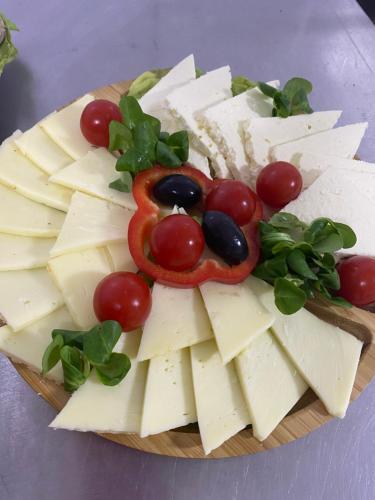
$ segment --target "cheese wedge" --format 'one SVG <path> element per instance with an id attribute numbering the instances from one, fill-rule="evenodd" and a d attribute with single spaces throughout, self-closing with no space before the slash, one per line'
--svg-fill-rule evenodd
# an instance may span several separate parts
<path id="1" fill-rule="evenodd" d="M 0 272 L 0 312 L 13 331 L 18 331 L 26 327 L 36 321 L 46 316 L 63 305 L 63 298 L 61 294 L 54 284 L 46 269 L 35 269 L 31 270 L 9 271 Z"/>
<path id="2" fill-rule="evenodd" d="M 157 356 L 150 360 L 147 378 L 143 409 L 141 429 L 140 436 L 144 437 L 177 428 L 197 421 L 191 366 L 190 353 L 188 348 L 161 356 Z"/>
<path id="3" fill-rule="evenodd" d="M 108 185 L 119 177 L 119 173 L 115 169 L 117 159 L 104 148 L 99 148 L 89 152 L 82 158 L 51 176 L 50 181 L 54 183 L 104 199 L 129 209 L 136 210 L 136 205 L 131 193 L 124 193 L 110 188 Z"/>
<path id="4" fill-rule="evenodd" d="M 357 236 L 357 242 L 354 247 L 340 250 L 340 254 L 374 255 L 373 235 L 375 231 L 375 222 L 367 215 L 375 212 L 375 200 L 366 196 L 363 185 L 366 181 L 369 185 L 367 191 L 371 190 L 374 195 L 374 175 L 349 171 L 345 171 L 341 169 L 330 168 L 321 175 L 309 188 L 302 192 L 298 198 L 287 205 L 283 210 L 295 215 L 308 224 L 318 217 L 327 217 L 333 220 L 347 224 L 354 230 Z"/>
<path id="5" fill-rule="evenodd" d="M 51 251 L 51 256 L 56 256 L 68 252 L 82 250 L 89 248 L 107 245 L 109 243 L 126 240 L 128 225 L 133 213 L 130 211 L 112 203 L 76 191 L 72 198 L 72 202 L 61 230 L 54 246 Z"/>
<path id="6" fill-rule="evenodd" d="M 26 364 L 30 369 L 39 373 L 42 371 L 42 359 L 45 351 L 52 339 L 51 334 L 52 330 L 56 328 L 74 330 L 76 327 L 70 315 L 65 307 L 61 307 L 47 316 L 23 329 L 15 333 L 7 325 L 0 328 L 0 350 L 14 361 Z M 63 374 L 60 361 L 46 376 L 59 383 L 63 382 Z"/>
<path id="7" fill-rule="evenodd" d="M 90 375 L 87 381 L 74 392 L 63 409 L 49 425 L 53 428 L 70 430 L 119 433 L 123 432 L 136 433 L 140 432 L 142 409 L 147 371 L 147 362 L 138 363 L 136 359 L 137 350 L 140 338 L 140 332 L 132 332 L 121 336 L 114 350 L 116 352 L 124 352 L 129 356 L 132 366 L 125 378 L 116 386 L 106 386 L 99 381 L 94 369 Z"/>
<path id="8" fill-rule="evenodd" d="M 230 68 L 226 66 L 210 72 L 191 82 L 178 88 L 167 96 L 166 101 L 168 107 L 172 113 L 183 125 L 188 131 L 192 141 L 202 153 L 210 158 L 217 175 L 220 177 L 230 177 L 225 161 L 218 148 L 202 125 L 202 120 L 200 116 L 206 108 L 222 101 L 227 98 L 231 97 L 231 79 Z"/>
<path id="9" fill-rule="evenodd" d="M 353 158 L 357 151 L 367 128 L 368 123 L 357 123 L 314 134 L 300 139 L 275 146 L 271 149 L 270 154 L 272 161 L 283 161 L 290 162 L 294 164 L 303 153 L 307 152 L 327 155 L 331 155 L 343 158 Z"/>
<path id="10" fill-rule="evenodd" d="M 58 145 L 71 157 L 76 160 L 84 156 L 88 151 L 96 149 L 83 136 L 80 129 L 80 119 L 83 111 L 87 104 L 95 99 L 92 95 L 88 94 L 59 111 L 51 114 L 41 121 L 40 125 L 53 141 Z"/>
<path id="11" fill-rule="evenodd" d="M 200 286 L 201 293 L 210 319 L 217 344 L 223 363 L 228 363 L 242 351 L 259 335 L 269 328 L 272 324 L 274 320 L 274 316 L 265 309 L 253 292 L 247 280 L 237 285 L 228 285 L 216 282 L 208 282 Z"/>
<path id="12" fill-rule="evenodd" d="M 341 418 L 345 416 L 353 386 L 363 343 L 350 334 L 321 320 L 309 312 L 303 309 L 292 315 L 284 315 L 275 307 L 273 288 L 258 279 L 251 277 L 251 285 L 264 305 L 275 315 L 276 319 L 272 328 L 277 338 L 284 348 L 301 375 L 321 400 L 330 414 Z"/>
<path id="13" fill-rule="evenodd" d="M 38 238 L 17 236 L 3 233 L 0 233 L 0 271 L 4 271 L 30 269 L 42 267 L 46 267 L 49 257 L 49 253 L 54 244 L 55 240 L 54 238 Z"/>
<path id="14" fill-rule="evenodd" d="M 211 178 L 211 174 L 209 165 L 208 158 L 202 154 L 196 149 L 193 147 L 189 146 L 189 154 L 188 163 L 190 164 L 202 172 L 208 177 Z"/>
<path id="15" fill-rule="evenodd" d="M 183 289 L 168 287 L 155 282 L 152 292 L 152 308 L 149 316 L 144 326 L 142 338 L 138 356 L 140 360 L 150 359 L 155 356 L 162 355 L 190 346 L 208 339 L 212 337 L 212 333 L 209 320 L 200 293 L 198 289 Z"/>
<path id="16" fill-rule="evenodd" d="M 107 245 L 107 250 L 109 253 L 112 263 L 112 267 L 114 271 L 121 271 L 136 272 L 137 268 L 131 255 L 129 249 L 127 242 L 120 242 Z"/>
<path id="17" fill-rule="evenodd" d="M 191 356 L 194 390 L 199 428 L 205 454 L 209 453 L 244 428 L 251 422 L 233 362 L 224 366 L 214 340 L 210 340 L 190 347 Z"/>
<path id="18" fill-rule="evenodd" d="M 98 322 L 93 309 L 93 297 L 96 287 L 100 281 L 112 271 L 106 252 L 101 249 L 91 249 L 85 251 L 66 254 L 55 258 L 49 261 L 49 269 L 58 286 L 61 291 L 68 309 L 78 327 L 84 330 L 89 329 Z"/>
<path id="19" fill-rule="evenodd" d="M 62 150 L 43 130 L 38 124 L 33 127 L 24 133 L 14 141 L 21 152 L 47 174 L 50 175 L 62 168 L 73 162 L 73 159 Z"/>
<path id="20" fill-rule="evenodd" d="M 351 179 L 364 191 L 365 195 L 375 201 L 375 189 L 374 184 L 375 164 L 353 159 L 345 159 L 337 157 L 310 153 L 303 153 L 294 165 L 299 169 L 303 179 L 303 187 L 306 189 L 322 174 L 329 168 L 341 169 L 345 171 L 347 170 L 351 171 Z"/>
<path id="21" fill-rule="evenodd" d="M 249 157 L 257 173 L 263 167 L 271 162 L 270 152 L 271 148 L 276 145 L 292 141 L 333 128 L 341 115 L 342 111 L 326 111 L 308 114 L 292 116 L 285 118 L 274 117 L 253 119 L 246 122 L 243 126 L 246 150 Z"/>
<path id="22" fill-rule="evenodd" d="M 205 110 L 202 114 L 202 119 L 205 127 L 211 137 L 217 145 L 221 154 L 225 157 L 227 165 L 233 177 L 249 184 L 251 180 L 250 172 L 249 160 L 246 155 L 243 138 L 242 127 L 242 123 L 246 120 L 262 117 L 270 117 L 272 114 L 273 100 L 266 96 L 257 88 L 253 88 L 234 97 L 225 100 Z M 278 88 L 279 81 L 267 82 L 272 86 Z"/>
<path id="23" fill-rule="evenodd" d="M 308 387 L 284 351 L 273 336 L 271 332 L 267 330 L 256 338 L 247 349 L 242 352 L 235 360 L 237 371 L 252 423 L 254 437 L 261 441 L 267 438 L 302 396 Z"/>
<path id="24" fill-rule="evenodd" d="M 10 188 L 22 195 L 34 201 L 62 211 L 67 211 L 70 201 L 72 195 L 72 191 L 64 187 L 49 183 L 47 175 L 33 163 L 16 150 L 14 143 L 8 143 L 0 149 L 0 182 Z"/>

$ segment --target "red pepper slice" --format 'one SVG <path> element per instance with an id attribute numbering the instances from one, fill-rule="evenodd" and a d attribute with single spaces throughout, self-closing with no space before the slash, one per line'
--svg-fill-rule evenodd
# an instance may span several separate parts
<path id="1" fill-rule="evenodd" d="M 160 208 L 152 199 L 152 190 L 155 183 L 165 176 L 176 173 L 185 175 L 193 179 L 201 186 L 204 198 L 216 184 L 225 180 L 211 180 L 198 170 L 191 166 L 187 165 L 174 169 L 157 166 L 139 173 L 136 177 L 133 186 L 133 195 L 138 207 L 130 222 L 128 230 L 128 242 L 131 255 L 138 268 L 159 283 L 169 286 L 183 288 L 191 288 L 208 281 L 216 281 L 228 284 L 236 284 L 243 281 L 253 270 L 259 258 L 259 246 L 257 224 L 262 217 L 262 203 L 257 199 L 256 209 L 251 223 L 242 228 L 248 243 L 249 255 L 247 259 L 240 264 L 232 267 L 222 264 L 215 259 L 209 258 L 202 261 L 192 270 L 184 272 L 178 272 L 165 269 L 148 258 L 145 252 L 145 246 L 150 237 L 152 229 L 159 221 Z"/>

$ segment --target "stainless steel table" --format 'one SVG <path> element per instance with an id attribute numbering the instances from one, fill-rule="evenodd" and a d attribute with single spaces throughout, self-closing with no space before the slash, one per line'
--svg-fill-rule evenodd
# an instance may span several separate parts
<path id="1" fill-rule="evenodd" d="M 368 120 L 370 125 L 359 154 L 365 159 L 375 161 L 375 28 L 354 0 L 286 0 L 279 2 L 268 0 L 189 0 L 105 0 L 54 0 L 35 2 L 27 0 L 3 0 L 1 9 L 20 26 L 21 32 L 14 38 L 20 50 L 19 59 L 8 67 L 0 80 L 0 140 L 17 128 L 26 129 L 53 109 L 98 86 L 132 77 L 149 68 L 172 65 L 190 52 L 194 52 L 200 66 L 208 70 L 229 62 L 234 74 L 246 74 L 256 79 L 269 80 L 279 78 L 282 82 L 294 75 L 306 76 L 314 83 L 313 105 L 318 109 L 343 109 L 342 123 Z M 345 420 L 337 419 L 305 438 L 276 450 L 254 456 L 214 461 L 185 460 L 154 456 L 118 446 L 93 435 L 51 430 L 47 427 L 55 412 L 19 378 L 7 360 L 0 356 L 0 500 L 84 500 L 107 499 L 156 500 L 329 499 L 373 499 L 375 495 L 375 382 L 351 405 Z"/>

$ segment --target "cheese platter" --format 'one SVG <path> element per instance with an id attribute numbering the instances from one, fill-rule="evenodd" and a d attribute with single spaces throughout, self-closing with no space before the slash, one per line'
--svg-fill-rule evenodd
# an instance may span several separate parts
<path id="1" fill-rule="evenodd" d="M 0 297 L 0 309 L 6 324 L 0 330 L 0 350 L 10 357 L 20 375 L 60 413 L 50 427 L 95 432 L 115 442 L 145 451 L 178 457 L 213 458 L 236 456 L 267 450 L 302 437 L 335 416 L 343 417 L 350 401 L 362 392 L 375 373 L 375 321 L 371 312 L 355 307 L 346 308 L 324 285 L 325 299 L 305 295 L 304 308 L 292 312 L 284 309 L 296 306 L 301 290 L 295 292 L 293 306 L 283 296 L 274 301 L 277 285 L 266 272 L 270 259 L 266 259 L 266 235 L 278 233 L 285 221 L 269 216 L 260 219 L 261 261 L 253 240 L 256 224 L 239 222 L 246 230 L 247 255 L 224 252 L 214 240 L 219 227 L 233 227 L 233 220 L 244 215 L 232 213 L 210 232 L 217 220 L 206 215 L 218 211 L 220 182 L 239 182 L 260 195 L 262 189 L 254 184 L 270 162 L 289 162 L 302 173 L 300 192 L 277 208 L 304 222 L 292 229 L 306 236 L 315 220 L 328 218 L 342 242 L 335 258 L 372 255 L 366 227 L 362 226 L 352 209 L 365 191 L 365 210 L 370 211 L 375 199 L 370 182 L 373 165 L 353 159 L 366 128 L 366 123 L 334 128 L 341 111 L 308 113 L 272 118 L 272 99 L 254 85 L 234 97 L 229 66 L 196 78 L 193 56 L 187 57 L 138 100 L 144 114 L 161 122 L 159 164 L 168 165 L 174 153 L 184 149 L 184 142 L 168 142 L 170 137 L 187 129 L 187 164 L 145 168 L 132 178 L 133 192 L 125 187 L 129 175 L 117 179 L 121 157 L 125 156 L 123 130 L 113 133 L 114 151 L 89 142 L 79 121 L 90 105 L 105 100 L 118 105 L 135 85 L 129 80 L 98 89 L 53 114 L 0 148 L 0 155 L 17 155 L 24 166 L 31 162 L 30 175 L 36 169 L 47 178 L 47 187 L 15 177 L 0 163 L 0 185 L 9 206 L 22 208 L 23 212 L 0 216 L 0 246 L 5 252 L 0 258 L 0 281 L 10 294 Z M 99 286 L 116 271 L 133 275 L 139 268 L 153 282 L 152 291 L 142 292 L 151 305 L 141 322 L 127 323 L 109 355 L 131 365 L 117 378 L 103 369 L 104 363 L 81 356 L 82 368 L 79 385 L 76 374 L 67 381 L 66 361 L 60 344 L 63 369 L 58 359 L 50 371 L 41 366 L 52 338 L 88 331 L 94 340 L 95 322 L 119 319 L 106 313 L 98 297 L 106 293 Z M 145 225 L 183 216 L 201 224 L 207 245 L 192 264 L 193 251 L 188 252 L 189 272 L 169 268 L 152 239 L 149 243 L 152 259 L 144 255 L 145 241 L 134 242 L 145 220 L 139 206 L 142 195 L 147 218 Z M 199 201 L 191 211 L 187 200 L 172 211 L 165 206 L 166 174 L 189 177 L 200 189 L 206 202 L 204 215 Z M 314 273 L 324 277 L 326 285 L 336 274 L 336 261 L 330 262 L 331 250 L 318 244 L 314 250 Z M 39 294 L 19 297 L 20 286 L 32 289 L 35 283 Z M 160 184 L 152 199 L 145 198 L 144 186 Z M 120 108 L 130 115 L 135 104 L 130 99 Z M 358 237 L 350 246 L 342 243 L 352 238 L 351 225 Z M 15 247 L 15 258 L 6 255 L 7 249 Z M 316 271 L 324 255 L 324 272 Z M 268 85 L 275 91 L 280 86 L 276 80 Z M 164 201 L 159 211 L 154 202 L 159 199 Z M 340 179 L 334 189 L 330 179 Z M 25 215 L 35 206 L 33 217 Z"/>

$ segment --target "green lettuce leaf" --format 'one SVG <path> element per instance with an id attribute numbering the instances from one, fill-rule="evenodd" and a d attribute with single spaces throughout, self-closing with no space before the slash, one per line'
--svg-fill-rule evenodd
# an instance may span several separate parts
<path id="1" fill-rule="evenodd" d="M 10 31 L 19 31 L 16 25 L 8 19 L 0 12 L 0 76 L 5 65 L 10 62 L 15 58 L 17 54 L 17 50 L 13 44 Z"/>

